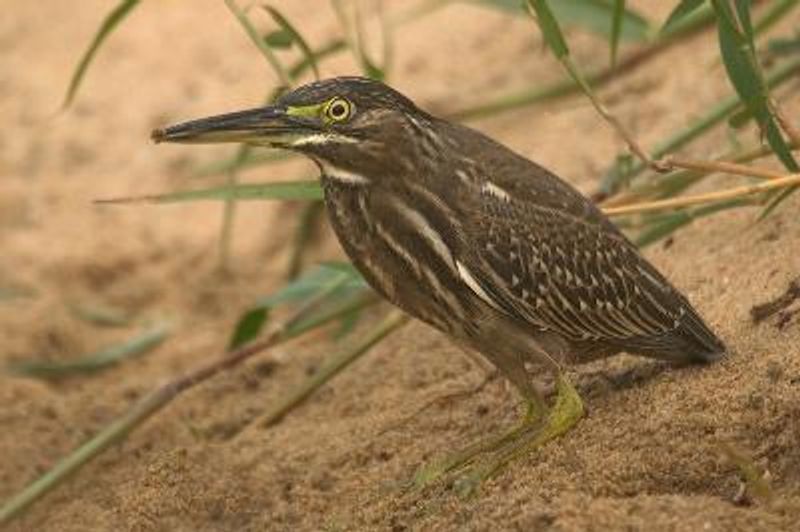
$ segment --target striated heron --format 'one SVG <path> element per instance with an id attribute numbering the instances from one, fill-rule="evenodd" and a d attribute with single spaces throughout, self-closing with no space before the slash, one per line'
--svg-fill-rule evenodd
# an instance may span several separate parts
<path id="1" fill-rule="evenodd" d="M 319 167 L 329 219 L 347 254 L 375 291 L 405 311 L 483 354 L 518 390 L 529 407 L 518 427 L 503 435 L 475 444 L 417 471 L 416 483 L 425 484 L 450 471 L 472 465 L 463 486 L 470 489 L 513 459 L 568 431 L 584 413 L 580 397 L 561 371 L 561 367 L 624 352 L 675 362 L 706 362 L 720 357 L 726 348 L 687 301 L 636 249 L 596 206 L 554 174 L 478 132 L 429 115 L 404 96 L 381 82 L 355 77 L 340 77 L 308 84 L 284 95 L 274 105 L 196 120 L 152 132 L 156 142 L 208 143 L 235 142 L 292 150 L 310 157 Z M 549 370 L 555 378 L 557 397 L 550 407 L 532 382 L 525 363 Z"/>

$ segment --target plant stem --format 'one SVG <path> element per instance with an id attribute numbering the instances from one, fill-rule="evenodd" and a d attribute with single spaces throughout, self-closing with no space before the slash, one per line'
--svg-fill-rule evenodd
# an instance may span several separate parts
<path id="1" fill-rule="evenodd" d="M 743 197 L 770 190 L 786 188 L 800 184 L 800 174 L 794 174 L 753 185 L 737 187 L 721 191 L 669 199 L 645 202 L 615 207 L 608 207 L 603 209 L 607 215 L 614 216 L 678 208 L 687 206 Z"/>
<path id="2" fill-rule="evenodd" d="M 772 155 L 772 151 L 766 145 L 758 145 L 750 148 L 729 153 L 711 162 L 682 160 L 687 165 L 693 163 L 697 165 L 692 169 L 680 170 L 647 182 L 632 187 L 610 197 L 602 202 L 602 207 L 609 207 L 629 204 L 647 197 L 659 197 L 672 196 L 685 189 L 707 176 L 717 172 L 721 168 L 733 168 L 748 169 L 747 173 L 742 172 L 743 175 L 754 175 L 762 171 L 757 168 L 741 164 Z M 800 148 L 800 144 L 790 146 L 794 150 Z M 777 176 L 782 177 L 784 173 L 776 172 Z"/>
<path id="3" fill-rule="evenodd" d="M 711 108 L 706 114 L 696 121 L 655 146 L 650 155 L 652 159 L 659 159 L 687 144 L 724 120 L 731 114 L 743 106 L 738 96 L 734 94 Z M 800 58 L 794 58 L 772 69 L 765 77 L 766 85 L 770 88 L 780 84 L 787 80 L 800 69 Z M 610 175 L 601 184 L 600 188 L 602 193 L 607 194 L 614 192 L 621 178 L 617 175 Z M 643 164 L 636 161 L 625 175 L 626 179 L 630 179 L 637 176 L 647 167 Z"/>
<path id="4" fill-rule="evenodd" d="M 265 428 L 278 422 L 289 412 L 302 403 L 324 384 L 347 367 L 384 338 L 408 322 L 410 318 L 400 311 L 393 311 L 364 338 L 359 344 L 332 357 L 313 375 L 296 388 L 281 402 L 275 405 L 249 426 L 256 428 Z"/>
<path id="5" fill-rule="evenodd" d="M 783 172 L 724 161 L 704 161 L 700 160 L 682 159 L 669 157 L 664 160 L 664 164 L 673 168 L 679 168 L 701 172 L 706 174 L 717 173 L 722 173 L 767 179 L 778 179 L 787 175 Z"/>
<path id="6" fill-rule="evenodd" d="M 276 326 L 261 339 L 229 352 L 199 366 L 148 394 L 119 418 L 108 425 L 97 434 L 58 463 L 51 469 L 8 500 L 0 508 L 0 525 L 4 525 L 19 515 L 35 502 L 69 478 L 83 466 L 116 442 L 121 441 L 133 430 L 169 404 L 181 393 L 223 371 L 238 365 L 260 352 L 296 337 L 311 328 L 307 322 L 303 323 L 311 307 L 317 304 L 319 300 L 311 300 L 300 308 L 287 320 Z M 312 323 L 314 327 L 330 322 L 353 310 L 352 305 L 330 313 Z M 362 304 L 369 304 L 370 300 L 362 300 Z M 385 323 L 378 327 L 387 327 Z"/>
<path id="7" fill-rule="evenodd" d="M 447 113 L 446 118 L 462 121 L 476 120 L 532 104 L 564 97 L 580 92 L 580 87 L 573 79 L 569 78 L 541 88 L 525 90 L 504 96 L 495 100 Z M 613 67 L 607 67 L 593 71 L 585 76 L 587 83 L 597 89 L 613 79 L 619 79 L 624 75 L 632 72 L 639 66 L 681 41 L 681 39 L 710 27 L 715 15 L 709 10 L 707 14 L 665 36 L 646 47 L 634 52 L 622 59 Z"/>

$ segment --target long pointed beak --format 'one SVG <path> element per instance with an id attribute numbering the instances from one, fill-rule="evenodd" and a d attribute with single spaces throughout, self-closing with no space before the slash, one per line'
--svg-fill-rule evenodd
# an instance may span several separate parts
<path id="1" fill-rule="evenodd" d="M 166 127 L 153 130 L 150 136 L 154 142 L 195 143 L 217 143 L 234 142 L 264 145 L 284 145 L 309 132 L 308 128 L 286 113 L 285 109 L 279 106 L 267 106 L 198 119 Z"/>

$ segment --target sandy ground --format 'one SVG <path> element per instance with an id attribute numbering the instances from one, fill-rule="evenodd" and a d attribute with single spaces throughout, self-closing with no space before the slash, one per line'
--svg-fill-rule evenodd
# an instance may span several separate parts
<path id="1" fill-rule="evenodd" d="M 422 494 L 398 492 L 397 485 L 425 460 L 514 422 L 516 397 L 496 380 L 480 391 L 409 416 L 434 399 L 475 387 L 485 373 L 442 335 L 418 323 L 407 325 L 277 426 L 229 438 L 232 431 L 291 389 L 338 347 L 320 337 L 277 350 L 195 389 L 32 508 L 11 530 L 545 530 L 790 530 L 800 517 L 800 315 L 784 314 L 754 325 L 749 308 L 779 296 L 800 273 L 800 195 L 795 195 L 776 215 L 756 225 L 754 211 L 732 211 L 697 223 L 677 234 L 671 246 L 647 249 L 647 255 L 685 292 L 729 344 L 732 356 L 710 367 L 676 369 L 625 356 L 575 371 L 589 414 L 569 436 L 540 450 L 487 484 L 479 496 L 463 501 L 442 487 Z M 0 20 L 0 215 L 0 289 L 29 288 L 34 294 L 0 302 L 0 362 L 32 358 L 66 360 L 129 337 L 137 330 L 101 328 L 76 319 L 69 305 L 106 303 L 146 318 L 170 317 L 180 324 L 172 338 L 153 353 L 96 375 L 51 383 L 0 374 L 0 501 L 7 498 L 121 413 L 143 393 L 222 349 L 237 315 L 255 298 L 280 286 L 285 265 L 286 208 L 251 203 L 240 209 L 236 227 L 233 274 L 221 279 L 216 272 L 220 205 L 98 207 L 92 199 L 210 185 L 189 176 L 193 167 L 231 153 L 228 147 L 153 147 L 148 130 L 163 123 L 257 104 L 276 81 L 221 2 L 145 2 L 99 55 L 72 110 L 53 119 L 75 62 L 112 2 L 51 2 L 16 2 Z M 513 88 L 555 80 L 561 72 L 542 50 L 532 23 L 458 4 L 398 30 L 394 84 L 426 107 L 449 110 Z M 731 92 L 714 57 L 714 35 L 702 35 L 604 89 L 603 97 L 646 145 L 659 140 Z M 589 191 L 622 145 L 582 99 L 520 110 L 475 125 Z M 729 444 L 768 474 L 773 494 L 772 502 L 740 500 L 740 475 L 720 449 Z M 311 16 L 307 2 L 276 2 L 318 46 L 338 30 L 326 2 Z M 582 65 L 599 65 L 608 59 L 602 42 L 576 33 L 570 40 Z M 247 179 L 307 177 L 313 169 L 307 162 L 293 162 L 249 173 Z M 686 152 L 703 158 L 723 150 L 728 141 L 722 131 Z M 344 56 L 325 64 L 324 75 L 353 73 L 354 64 Z M 340 257 L 337 244 L 327 236 L 318 258 Z M 796 82 L 781 94 L 797 117 Z"/>

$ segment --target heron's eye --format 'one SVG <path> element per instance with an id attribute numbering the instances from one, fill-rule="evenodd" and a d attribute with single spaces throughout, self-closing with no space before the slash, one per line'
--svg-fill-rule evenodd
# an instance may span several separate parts
<path id="1" fill-rule="evenodd" d="M 325 108 L 325 117 L 328 122 L 341 122 L 347 120 L 351 116 L 353 108 L 352 104 L 347 100 L 338 96 L 330 101 Z"/>

